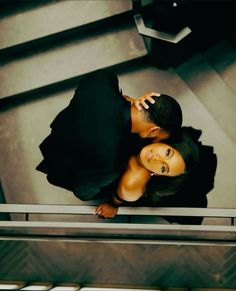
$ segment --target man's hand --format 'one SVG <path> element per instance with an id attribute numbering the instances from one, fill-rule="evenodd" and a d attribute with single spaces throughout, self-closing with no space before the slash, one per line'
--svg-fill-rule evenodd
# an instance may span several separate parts
<path id="1" fill-rule="evenodd" d="M 103 203 L 97 207 L 95 211 L 95 214 L 101 216 L 105 218 L 111 218 L 116 216 L 118 209 L 119 208 L 114 206 L 109 203 Z"/>
<path id="2" fill-rule="evenodd" d="M 148 101 L 152 104 L 156 103 L 155 102 L 155 100 L 151 97 L 153 96 L 157 96 L 158 98 L 161 94 L 155 92 L 151 92 L 139 97 L 133 101 L 133 103 L 135 106 L 137 110 L 142 110 L 143 106 L 146 109 L 150 108 L 149 107 L 147 103 L 145 102 Z"/>

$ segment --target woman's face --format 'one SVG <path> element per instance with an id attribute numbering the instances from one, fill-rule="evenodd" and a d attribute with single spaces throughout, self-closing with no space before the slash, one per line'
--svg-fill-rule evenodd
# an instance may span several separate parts
<path id="1" fill-rule="evenodd" d="M 185 163 L 182 157 L 179 152 L 170 146 L 162 143 L 154 143 L 147 146 L 146 146 L 141 150 L 140 155 L 141 162 L 145 168 L 154 173 L 158 175 L 171 176 L 177 176 L 183 173 L 185 169 Z"/>

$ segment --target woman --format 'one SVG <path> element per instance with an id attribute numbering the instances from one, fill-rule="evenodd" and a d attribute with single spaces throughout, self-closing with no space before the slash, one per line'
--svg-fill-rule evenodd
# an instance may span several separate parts
<path id="1" fill-rule="evenodd" d="M 150 144 L 142 148 L 138 155 L 135 156 L 131 156 L 126 169 L 119 182 L 117 193 L 111 197 L 111 201 L 98 206 L 95 213 L 105 218 L 114 217 L 116 214 L 119 206 L 125 202 L 133 202 L 144 199 L 144 197 L 155 204 L 161 196 L 172 195 L 180 188 L 188 173 L 190 173 L 197 163 L 199 156 L 199 150 L 197 141 L 197 137 L 194 137 L 190 128 L 182 128 L 181 134 L 175 142 L 167 143 L 156 143 Z"/>

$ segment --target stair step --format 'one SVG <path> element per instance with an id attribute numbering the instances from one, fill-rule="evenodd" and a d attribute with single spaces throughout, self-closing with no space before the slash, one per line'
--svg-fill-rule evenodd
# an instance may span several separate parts
<path id="1" fill-rule="evenodd" d="M 204 145 L 213 146 L 218 159 L 217 170 L 215 180 L 215 186 L 208 196 L 208 207 L 221 207 L 225 208 L 236 207 L 235 185 L 234 180 L 234 174 L 236 170 L 236 146 L 218 124 L 212 116 L 182 79 L 171 69 L 164 71 L 158 69 L 150 66 L 143 66 L 136 70 L 122 74 L 119 77 L 120 83 L 123 93 L 132 96 L 137 97 L 147 92 L 158 92 L 165 93 L 176 98 L 180 104 L 183 111 L 184 121 L 184 126 L 191 126 L 197 129 L 202 129 L 202 134 L 200 139 Z"/>
<path id="2" fill-rule="evenodd" d="M 216 121 L 215 119 L 207 109 L 192 91 L 180 77 L 176 74 L 176 81 L 178 81 L 176 92 L 178 97 L 178 91 L 181 97 L 179 101 L 183 110 L 184 118 L 184 124 L 202 130 L 202 135 L 200 139 L 203 144 L 213 146 L 217 157 L 217 165 L 214 188 L 208 195 L 208 207 L 220 207 L 220 204 L 224 208 L 236 207 L 235 187 L 234 178 L 234 174 L 236 170 L 236 145 L 232 140 Z M 221 108 L 225 108 L 223 104 Z"/>
<path id="3" fill-rule="evenodd" d="M 233 126 L 236 122 L 236 118 L 235 114 L 236 108 L 236 100 L 235 96 L 229 88 L 221 78 L 207 61 L 199 54 L 192 57 L 189 61 L 182 65 L 176 68 L 176 72 L 181 76 L 202 103 L 212 115 L 219 124 L 223 130 L 227 133 L 234 143 L 236 144 L 236 136 L 234 126 Z"/>
<path id="4" fill-rule="evenodd" d="M 236 52 L 228 43 L 224 41 L 223 43 L 223 41 L 210 49 L 205 53 L 203 55 L 206 60 L 211 64 L 222 79 L 232 91 L 236 96 L 236 81 L 235 83 L 236 77 Z"/>
<path id="5" fill-rule="evenodd" d="M 14 14 L 26 12 L 26 11 L 34 9 L 37 7 L 42 6 L 49 3 L 49 2 L 53 2 L 56 0 L 39 0 L 35 1 L 21 0 L 23 1 L 14 0 L 8 1 L 10 0 L 1 0 L 0 3 L 0 17 L 1 19 L 5 17 L 7 17 Z"/>
<path id="6" fill-rule="evenodd" d="M 47 183 L 44 175 L 34 170 L 36 166 L 42 159 L 41 152 L 36 150 L 41 142 L 50 132 L 50 124 L 60 110 L 66 107 L 74 93 L 74 89 L 53 94 L 45 98 L 41 98 L 33 102 L 30 102 L 1 113 L 0 117 L 1 131 L 3 142 L 0 143 L 0 172 L 2 179 L 4 191 L 8 203 L 22 203 L 26 201 L 29 203 L 54 204 L 56 200 L 58 204 L 87 204 L 87 202 L 79 201 L 71 192 Z M 120 82 L 123 93 L 132 96 L 137 97 L 147 92 L 155 91 L 168 94 L 176 98 L 182 107 L 184 116 L 184 125 L 204 130 L 200 139 L 204 144 L 213 146 L 218 159 L 218 165 L 215 180 L 215 187 L 208 196 L 208 207 L 236 208 L 236 202 L 234 177 L 236 170 L 236 146 L 223 130 L 220 127 L 211 115 L 182 79 L 172 70 L 163 71 L 146 64 L 140 65 L 131 66 L 125 70 L 117 70 Z"/>
<path id="7" fill-rule="evenodd" d="M 46 5 L 40 6 L 30 10 L 16 13 L 16 14 L 5 17 L 0 20 L 0 51 L 24 43 L 29 42 L 56 34 L 90 24 L 131 10 L 131 1 L 127 0 L 106 1 L 98 0 L 82 0 L 78 1 L 61 1 L 51 2 Z"/>
<path id="8" fill-rule="evenodd" d="M 119 25 L 119 28 L 113 27 L 106 30 L 103 30 L 101 34 L 95 33 L 90 33 L 90 35 L 82 39 L 73 40 L 44 51 L 35 52 L 31 55 L 14 60 L 1 66 L 0 75 L 1 84 L 0 95 L 0 99 L 18 94 L 72 79 L 100 68 L 104 68 L 135 60 L 146 55 L 147 51 L 142 38 L 138 33 L 134 24 L 129 24 Z"/>

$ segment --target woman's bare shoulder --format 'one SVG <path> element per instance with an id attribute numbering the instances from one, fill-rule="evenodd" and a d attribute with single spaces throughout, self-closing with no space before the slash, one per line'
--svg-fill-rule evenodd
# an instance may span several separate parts
<path id="1" fill-rule="evenodd" d="M 136 157 L 132 156 L 129 161 L 128 167 L 121 179 L 119 187 L 119 191 L 122 196 L 121 196 L 124 200 L 131 201 L 135 201 L 140 198 L 143 194 L 145 190 L 146 186 L 146 183 L 149 181 L 150 177 L 149 171 L 140 165 Z"/>

